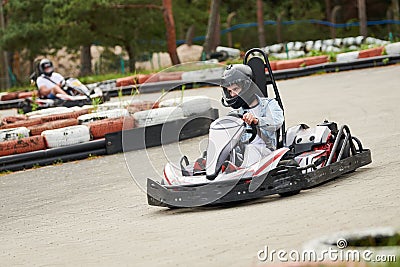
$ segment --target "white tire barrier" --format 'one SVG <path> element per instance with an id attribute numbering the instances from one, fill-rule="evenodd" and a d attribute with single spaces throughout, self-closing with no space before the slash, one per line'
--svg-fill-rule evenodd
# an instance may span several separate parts
<path id="1" fill-rule="evenodd" d="M 12 128 L 8 129 L 0 130 L 0 142 L 13 140 L 17 140 L 22 138 L 29 137 L 29 133 L 30 133 L 29 129 L 25 127 L 18 127 L 16 128 Z"/>
<path id="2" fill-rule="evenodd" d="M 159 108 L 155 109 L 140 111 L 133 114 L 134 119 L 135 118 L 138 127 L 144 127 L 158 124 L 162 124 L 168 121 L 179 120 L 177 119 L 182 119 L 184 118 L 183 111 L 180 107 L 162 107 L 164 108 Z"/>
<path id="3" fill-rule="evenodd" d="M 85 125 L 79 125 L 75 126 L 72 126 L 58 129 L 50 130 L 43 131 L 40 135 L 44 137 L 48 148 L 52 148 L 61 147 L 72 145 L 85 142 L 90 141 L 90 133 L 89 128 Z"/>
<path id="4" fill-rule="evenodd" d="M 107 102 L 102 104 L 98 106 L 97 111 L 98 112 L 110 110 L 117 109 L 124 109 L 129 105 L 129 101 L 117 101 L 115 102 Z"/>
<path id="5" fill-rule="evenodd" d="M 79 124 L 86 124 L 94 121 L 108 118 L 112 118 L 125 117 L 130 115 L 127 109 L 115 109 L 111 110 L 108 110 L 86 114 L 78 117 Z"/>
<path id="6" fill-rule="evenodd" d="M 38 118 L 44 116 L 58 114 L 73 112 L 74 110 L 71 109 L 66 107 L 52 107 L 54 108 L 50 108 L 42 109 L 37 111 L 33 111 L 25 114 L 30 118 Z"/>
<path id="7" fill-rule="evenodd" d="M 219 46 L 216 48 L 216 52 L 220 52 L 225 51 L 228 55 L 231 58 L 235 58 L 240 57 L 240 50 L 238 49 L 227 47 Z"/>
<path id="8" fill-rule="evenodd" d="M 202 81 L 206 79 L 220 79 L 224 70 L 224 68 L 220 67 L 222 68 L 213 68 L 201 70 L 184 72 L 182 75 L 182 80 L 188 82 L 197 82 Z"/>
<path id="9" fill-rule="evenodd" d="M 356 61 L 358 59 L 359 53 L 358 51 L 353 51 L 355 52 L 350 52 L 338 54 L 336 58 L 336 62 L 347 62 Z"/>
<path id="10" fill-rule="evenodd" d="M 211 102 L 209 98 L 205 96 L 191 96 L 187 97 L 179 98 L 165 100 L 160 102 L 160 107 L 170 107 L 177 106 L 181 108 L 182 108 L 183 114 L 186 117 L 194 115 L 203 113 L 207 111 L 211 108 Z"/>
<path id="11" fill-rule="evenodd" d="M 391 56 L 394 55 L 394 56 L 399 55 L 400 55 L 400 42 L 395 43 L 387 44 L 385 47 L 386 53 Z"/>

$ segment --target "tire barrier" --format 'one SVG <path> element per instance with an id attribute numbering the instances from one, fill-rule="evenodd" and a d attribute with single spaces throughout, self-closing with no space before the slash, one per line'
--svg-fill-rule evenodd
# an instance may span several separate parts
<path id="1" fill-rule="evenodd" d="M 137 82 L 136 77 L 134 76 L 127 76 L 129 77 L 119 78 L 116 80 L 116 87 L 126 86 L 133 85 Z"/>
<path id="2" fill-rule="evenodd" d="M 208 79 L 220 79 L 225 68 L 221 67 L 217 67 L 219 68 L 213 68 L 201 70 L 192 71 L 184 72 L 182 75 L 182 81 L 191 82 L 201 82 Z"/>
<path id="3" fill-rule="evenodd" d="M 67 146 L 81 143 L 90 141 L 90 133 L 89 128 L 85 125 L 75 125 L 77 126 L 72 126 L 58 129 L 42 131 L 41 136 L 44 137 L 46 144 L 48 148 L 54 148 Z"/>
<path id="4" fill-rule="evenodd" d="M 22 138 L 21 139 L 2 142 L 0 142 L 0 156 L 4 156 L 25 153 L 39 150 L 43 150 L 46 149 L 46 145 L 43 137 L 41 136 L 34 136 L 30 137 Z"/>
<path id="5" fill-rule="evenodd" d="M 372 48 L 360 51 L 359 54 L 358 58 L 365 58 L 381 56 L 384 50 L 384 49 L 383 45 L 382 47 Z"/>
<path id="6" fill-rule="evenodd" d="M 71 126 L 78 125 L 78 120 L 76 119 L 71 118 L 69 119 L 63 119 L 55 121 L 46 122 L 42 124 L 31 126 L 28 127 L 31 136 L 39 135 L 44 131 L 48 130 L 52 130 L 62 128 Z"/>
<path id="7" fill-rule="evenodd" d="M 0 142 L 15 140 L 17 140 L 23 138 L 29 137 L 30 133 L 30 131 L 28 128 L 24 127 L 20 127 L 16 128 L 13 128 L 0 130 Z"/>
<path id="8" fill-rule="evenodd" d="M 24 92 L 19 92 L 18 94 L 18 98 L 21 99 L 29 98 L 35 96 L 37 96 L 38 95 L 38 91 L 36 90 L 32 91 Z"/>
<path id="9" fill-rule="evenodd" d="M 312 57 L 304 58 L 306 67 L 307 66 L 310 66 L 320 64 L 327 63 L 328 61 L 328 56 L 324 55 L 321 56 L 316 56 Z"/>
<path id="10" fill-rule="evenodd" d="M 174 107 L 176 106 L 182 108 L 183 114 L 186 117 L 191 116 L 196 114 L 200 114 L 205 112 L 211 108 L 211 102 L 209 98 L 205 96 L 189 96 L 191 97 L 186 97 L 174 99 L 170 99 L 166 100 L 160 102 L 160 107 Z"/>
<path id="11" fill-rule="evenodd" d="M 21 127 L 27 127 L 40 124 L 42 123 L 42 119 L 40 118 L 36 118 L 32 119 L 20 120 L 13 123 L 1 125 L 0 129 L 5 129 Z"/>
<path id="12" fill-rule="evenodd" d="M 72 160 L 77 160 L 84 159 L 92 155 L 100 155 L 120 153 L 124 150 L 128 151 L 142 149 L 145 147 L 158 146 L 165 142 L 173 142 L 178 137 L 174 136 L 172 140 L 160 138 L 164 124 L 155 125 L 149 128 L 135 128 L 135 119 L 131 116 L 112 119 L 106 119 L 90 123 L 87 125 L 77 125 L 56 129 L 43 131 L 41 135 L 37 135 L 9 141 L 0 142 L 0 171 L 10 171 L 21 170 L 38 166 L 48 165 L 60 160 L 64 162 Z M 207 134 L 210 123 L 218 117 L 218 109 L 210 109 L 199 117 L 192 117 L 175 120 L 167 121 L 168 127 L 183 128 L 179 136 L 179 140 L 185 139 Z M 122 147 L 123 132 L 132 140 L 138 140 L 138 142 L 129 142 L 128 147 Z M 44 123 L 53 125 L 58 123 L 62 123 L 62 120 Z M 40 118 L 28 119 L 26 121 L 34 120 L 41 122 Z M 161 108 L 175 110 L 180 108 L 171 107 L 167 108 Z M 178 118 L 183 117 L 182 110 L 181 114 Z M 156 108 L 150 111 L 158 111 Z M 44 124 L 38 126 L 37 130 Z M 93 138 L 97 139 L 89 141 Z"/>
<path id="13" fill-rule="evenodd" d="M 18 122 L 16 121 L 26 120 L 28 117 L 24 115 L 16 115 L 14 116 L 9 116 L 3 117 L 1 121 L 1 125 L 3 125 Z"/>
<path id="14" fill-rule="evenodd" d="M 169 73 L 168 72 L 164 73 L 160 73 L 155 75 L 156 76 L 158 76 L 158 81 L 168 81 L 181 80 L 182 78 L 183 72 L 173 72 Z M 149 82 L 153 82 L 152 78 L 151 78 L 147 81 Z"/>
<path id="15" fill-rule="evenodd" d="M 178 107 L 159 107 L 161 108 L 147 110 L 136 112 L 133 115 L 137 124 L 138 127 L 144 127 L 159 124 L 163 124 L 168 121 L 178 120 L 179 119 L 183 119 L 184 117 L 183 111 L 182 108 Z"/>
<path id="16" fill-rule="evenodd" d="M 278 61 L 276 64 L 276 69 L 279 70 L 288 69 L 304 67 L 305 66 L 305 62 L 304 59 L 293 59 L 291 60 L 286 60 Z"/>
<path id="17" fill-rule="evenodd" d="M 131 116 L 125 116 L 127 117 L 114 118 L 110 119 L 106 119 L 89 123 L 86 125 L 89 127 L 90 133 L 93 139 L 95 139 L 104 138 L 106 134 L 116 132 L 120 132 L 118 131 L 133 129 L 135 126 L 135 121 L 133 117 Z"/>
<path id="18" fill-rule="evenodd" d="M 67 107 L 50 107 L 52 108 L 41 109 L 41 110 L 29 112 L 24 115 L 28 116 L 30 118 L 37 118 L 49 115 L 59 114 L 73 112 L 73 110 Z"/>
<path id="19" fill-rule="evenodd" d="M 108 110 L 97 112 L 82 115 L 77 118 L 79 122 L 79 124 L 86 124 L 95 121 L 110 118 L 114 118 L 130 116 L 130 115 L 127 109 L 115 109 L 111 110 Z"/>
<path id="20" fill-rule="evenodd" d="M 6 101 L 13 100 L 18 98 L 18 93 L 16 92 L 9 92 L 7 93 L 1 94 L 0 97 L 0 101 Z"/>
<path id="21" fill-rule="evenodd" d="M 385 46 L 385 50 L 388 55 L 393 56 L 399 56 L 400 54 L 400 42 L 396 42 L 398 43 L 392 43 Z"/>
<path id="22" fill-rule="evenodd" d="M 359 57 L 359 52 L 357 51 L 352 51 L 354 52 L 349 52 L 345 53 L 337 54 L 336 58 L 336 62 L 340 63 L 341 62 L 349 62 L 357 60 Z"/>

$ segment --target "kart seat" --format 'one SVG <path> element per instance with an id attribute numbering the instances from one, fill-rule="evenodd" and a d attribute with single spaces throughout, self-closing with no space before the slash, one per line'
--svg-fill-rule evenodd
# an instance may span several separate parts
<path id="1" fill-rule="evenodd" d="M 260 97 L 268 97 L 268 85 L 272 85 L 275 94 L 275 98 L 277 101 L 280 107 L 284 110 L 282 102 L 280 96 L 273 74 L 268 58 L 263 50 L 258 48 L 254 48 L 246 52 L 243 63 L 247 65 L 252 69 L 254 77 L 254 81 L 260 90 Z M 276 131 L 277 141 L 277 148 L 283 147 L 283 142 L 281 141 L 285 139 L 285 122 L 284 120 L 282 127 Z M 260 55 L 255 55 L 256 52 Z M 253 56 L 249 59 L 250 55 Z M 282 139 L 279 138 L 282 137 Z"/>

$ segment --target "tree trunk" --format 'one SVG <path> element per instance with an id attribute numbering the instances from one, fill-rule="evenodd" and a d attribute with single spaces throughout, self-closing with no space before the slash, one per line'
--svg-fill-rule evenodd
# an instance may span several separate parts
<path id="1" fill-rule="evenodd" d="M 136 71 L 135 62 L 136 64 L 135 57 L 135 53 L 133 48 L 130 44 L 126 44 L 125 47 L 126 50 L 128 55 L 129 60 L 128 64 L 129 72 L 134 73 Z"/>
<path id="2" fill-rule="evenodd" d="M 92 57 L 91 56 L 90 45 L 86 46 L 82 46 L 80 50 L 81 69 L 80 70 L 79 76 L 87 76 L 92 74 L 92 66 L 91 61 Z"/>
<path id="3" fill-rule="evenodd" d="M 258 29 L 259 47 L 265 47 L 265 39 L 264 26 L 263 7 L 263 1 L 261 0 L 257 0 L 257 17 Z"/>
<path id="4" fill-rule="evenodd" d="M 278 14 L 277 19 L 277 28 L 276 26 L 277 41 L 278 43 L 282 43 L 283 40 L 282 35 L 282 18 L 285 12 L 283 11 L 282 11 Z"/>
<path id="5" fill-rule="evenodd" d="M 392 12 L 393 16 L 393 19 L 398 21 L 399 19 L 400 12 L 399 9 L 400 11 L 399 4 L 399 0 L 392 0 L 393 14 Z M 394 28 L 396 32 L 396 34 L 399 34 L 399 25 L 397 24 L 393 26 L 395 27 Z"/>
<path id="6" fill-rule="evenodd" d="M 191 25 L 188 29 L 186 33 L 185 40 L 187 41 L 185 41 L 188 46 L 191 46 L 193 44 L 193 40 L 195 32 L 195 25 L 193 25 L 195 24 Z"/>
<path id="7" fill-rule="evenodd" d="M 334 7 L 330 15 L 330 21 L 332 24 L 336 24 L 336 19 L 337 13 L 340 9 L 342 7 L 338 5 Z M 331 31 L 331 38 L 334 39 L 336 38 L 336 29 L 333 25 L 330 29 Z"/>
<path id="8" fill-rule="evenodd" d="M 326 18 L 327 21 L 331 21 L 332 20 L 331 13 L 331 0 L 325 0 L 325 4 Z"/>
<path id="9" fill-rule="evenodd" d="M 217 49 L 216 48 L 220 43 L 220 27 L 221 29 L 220 22 L 220 15 L 218 11 L 217 16 L 216 23 L 213 34 L 212 43 L 213 50 Z"/>
<path id="10" fill-rule="evenodd" d="M 172 0 L 164 0 L 162 1 L 163 7 L 163 15 L 166 28 L 167 49 L 172 63 L 174 65 L 180 64 L 180 62 L 176 49 L 176 34 L 175 29 L 174 20 L 172 12 Z"/>
<path id="11" fill-rule="evenodd" d="M 207 31 L 205 41 L 203 45 L 203 52 L 207 55 L 214 51 L 216 47 L 213 46 L 213 42 L 212 39 L 214 35 L 214 29 L 216 28 L 218 17 L 220 4 L 221 0 L 211 0 L 211 9 L 209 18 L 208 23 Z"/>
<path id="12" fill-rule="evenodd" d="M 236 12 L 232 12 L 228 15 L 227 20 L 227 28 L 230 28 L 231 26 L 231 22 L 233 18 L 236 14 Z M 232 34 L 230 31 L 226 33 L 228 34 L 227 35 L 228 47 L 233 47 Z"/>
<path id="13" fill-rule="evenodd" d="M 367 29 L 367 20 L 366 9 L 366 5 L 365 0 L 358 0 L 358 10 L 360 25 L 360 35 L 366 37 L 367 37 L 368 34 Z"/>

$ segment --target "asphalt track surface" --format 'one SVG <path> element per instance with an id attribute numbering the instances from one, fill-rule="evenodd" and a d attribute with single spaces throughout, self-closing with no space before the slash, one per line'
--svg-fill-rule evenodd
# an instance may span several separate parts
<path id="1" fill-rule="evenodd" d="M 176 160 L 181 153 L 189 155 L 191 159 L 200 154 L 206 136 L 200 137 L 169 145 L 138 151 L 49 166 L 0 176 L 0 266 L 26 265 L 31 266 L 61 265 L 106 266 L 123 265 L 138 266 L 258 266 L 257 252 L 267 246 L 271 249 L 301 249 L 304 243 L 327 234 L 383 226 L 399 227 L 400 189 L 399 177 L 400 169 L 400 65 L 391 66 L 312 76 L 278 82 L 285 108 L 287 125 L 306 123 L 312 126 L 326 119 L 349 125 L 353 135 L 359 137 L 365 146 L 372 151 L 373 163 L 353 173 L 289 198 L 273 196 L 228 207 L 173 209 L 147 206 L 145 193 L 141 188 L 146 178 L 159 175 L 167 159 Z M 207 95 L 215 99 L 216 107 L 221 93 L 216 87 L 187 90 L 188 95 Z M 146 99 L 158 95 L 146 95 Z"/>

